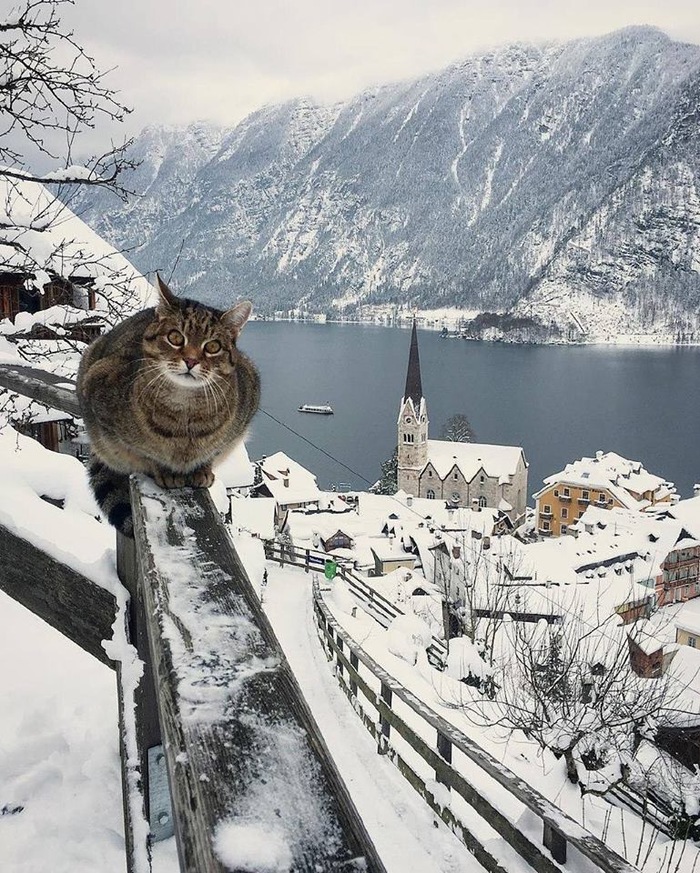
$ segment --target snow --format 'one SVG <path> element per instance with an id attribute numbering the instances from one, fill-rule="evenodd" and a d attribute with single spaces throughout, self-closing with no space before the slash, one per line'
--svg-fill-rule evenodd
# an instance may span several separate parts
<path id="1" fill-rule="evenodd" d="M 219 860 L 229 868 L 252 873 L 286 873 L 290 871 L 293 857 L 283 832 L 256 824 L 235 824 L 227 823 L 218 827 L 214 840 L 214 847 Z"/>
<path id="2" fill-rule="evenodd" d="M 39 443 L 7 427 L 0 430 L 0 471 L 3 483 L 3 499 L 0 505 L 0 524 L 20 536 L 31 541 L 39 548 L 102 587 L 116 594 L 122 588 L 116 575 L 114 535 L 111 529 L 97 521 L 98 510 L 88 486 L 86 473 L 82 464 L 73 457 L 47 451 Z M 64 510 L 42 500 L 42 496 L 64 501 Z"/>
<path id="3" fill-rule="evenodd" d="M 431 873 L 476 873 L 483 870 L 459 841 L 430 810 L 389 761 L 377 755 L 375 742 L 363 726 L 334 679 L 316 633 L 311 596 L 310 576 L 299 570 L 269 564 L 268 568 L 269 580 L 264 599 L 264 607 L 310 708 L 344 780 L 348 786 L 359 813 L 389 873 L 404 873 L 409 870 Z M 331 596 L 338 602 L 343 600 L 343 583 L 334 580 Z M 346 607 L 350 610 L 357 604 L 348 593 Z M 236 548 L 241 552 L 242 539 L 236 539 Z"/>
<path id="4" fill-rule="evenodd" d="M 98 292 L 98 307 L 101 312 L 109 312 L 108 298 L 112 307 L 127 315 L 153 302 L 155 291 L 124 257 L 98 235 L 39 183 L 16 179 L 0 178 L 0 223 L 13 225 L 4 235 L 6 242 L 0 243 L 0 257 L 6 269 L 16 268 L 36 275 L 33 282 L 43 288 L 51 274 L 67 277 L 95 278 Z"/>

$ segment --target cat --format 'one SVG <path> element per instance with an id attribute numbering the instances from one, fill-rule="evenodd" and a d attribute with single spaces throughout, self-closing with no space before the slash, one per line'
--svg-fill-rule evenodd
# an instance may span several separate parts
<path id="1" fill-rule="evenodd" d="M 242 439 L 259 403 L 260 377 L 252 361 L 238 350 L 235 342 L 253 310 L 250 301 L 240 302 L 225 312 L 173 294 L 157 273 L 158 305 L 132 315 L 86 348 L 80 361 L 76 387 L 92 451 L 87 473 L 97 502 L 110 523 L 127 536 L 133 537 L 129 490 L 129 474 L 136 472 L 149 474 L 159 486 L 170 489 L 186 486 L 205 488 L 213 483 L 212 463 L 223 458 Z"/>

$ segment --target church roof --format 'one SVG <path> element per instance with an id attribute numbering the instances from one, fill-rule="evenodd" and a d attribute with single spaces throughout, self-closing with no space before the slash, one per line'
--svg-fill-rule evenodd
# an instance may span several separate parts
<path id="1" fill-rule="evenodd" d="M 509 481 L 509 476 L 514 475 L 523 452 L 521 447 L 434 440 L 427 440 L 428 461 L 432 464 L 440 478 L 444 479 L 456 464 L 467 482 L 471 481 L 482 467 L 487 476 L 498 479 L 500 483 Z"/>
<path id="2" fill-rule="evenodd" d="M 404 394 L 404 400 L 411 398 L 416 409 L 420 407 L 420 402 L 423 396 L 420 367 L 416 323 L 414 319 L 413 324 L 410 349 L 406 383 Z"/>

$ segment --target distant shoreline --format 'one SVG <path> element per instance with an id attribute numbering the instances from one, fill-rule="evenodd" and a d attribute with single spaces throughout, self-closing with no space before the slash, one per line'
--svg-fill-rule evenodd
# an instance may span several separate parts
<path id="1" fill-rule="evenodd" d="M 511 338 L 507 336 L 477 337 L 460 334 L 448 328 L 445 339 L 473 342 L 496 343 L 507 345 L 566 346 L 592 346 L 645 348 L 692 347 L 700 346 L 700 340 L 679 342 L 668 335 L 634 334 L 622 334 L 614 338 L 568 339 L 563 337 L 546 340 Z M 406 329 L 410 329 L 413 322 L 413 315 L 402 315 L 392 319 L 377 317 L 340 317 L 328 318 L 325 314 L 310 313 L 302 315 L 253 315 L 253 321 L 268 322 L 280 322 L 302 324 L 321 324 L 348 325 Z M 434 317 L 429 318 L 419 311 L 415 315 L 418 329 L 434 332 L 441 332 L 445 326 Z"/>

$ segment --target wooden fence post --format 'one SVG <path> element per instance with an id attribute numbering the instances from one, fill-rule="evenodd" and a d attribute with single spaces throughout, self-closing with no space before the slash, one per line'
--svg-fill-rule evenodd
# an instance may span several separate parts
<path id="1" fill-rule="evenodd" d="M 547 821 L 543 822 L 543 844 L 550 852 L 554 860 L 559 863 L 565 863 L 567 859 L 567 843 L 563 834 Z"/>
<path id="2" fill-rule="evenodd" d="M 127 632 L 129 640 L 136 649 L 139 658 L 143 663 L 143 673 L 134 694 L 134 706 L 137 748 L 145 817 L 149 824 L 153 841 L 166 839 L 174 835 L 174 825 L 162 743 L 155 686 L 148 641 L 143 592 L 138 582 L 135 541 L 117 531 L 117 574 L 130 596 L 127 618 Z M 122 754 L 123 773 L 127 755 Z M 133 829 L 127 826 L 127 833 Z"/>

